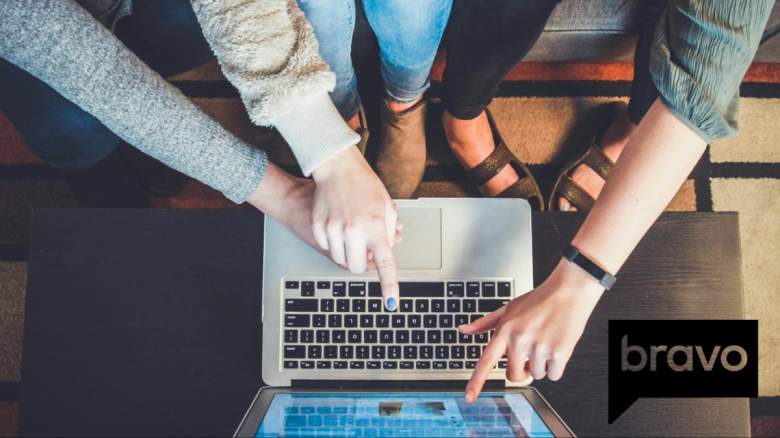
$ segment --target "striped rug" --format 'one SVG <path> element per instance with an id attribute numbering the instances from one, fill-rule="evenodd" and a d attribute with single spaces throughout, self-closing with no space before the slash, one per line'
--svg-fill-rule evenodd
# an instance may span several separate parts
<path id="1" fill-rule="evenodd" d="M 758 435 L 780 435 L 780 353 L 780 321 L 775 316 L 780 305 L 780 273 L 774 256 L 780 252 L 780 152 L 778 145 L 780 137 L 780 67 L 759 63 L 751 68 L 742 86 L 740 136 L 711 145 L 668 209 L 678 211 L 739 211 L 747 315 L 760 321 L 760 400 L 753 405 L 753 434 Z M 560 167 L 579 145 L 572 144 L 566 135 L 594 105 L 611 100 L 627 100 L 633 73 L 631 63 L 540 63 L 522 63 L 510 74 L 490 107 L 509 147 L 532 168 L 546 195 Z M 28 151 L 11 123 L 0 113 L 0 436 L 13 436 L 17 429 L 19 382 L 27 265 L 26 260 L 30 209 L 34 207 L 75 207 L 76 203 L 60 172 L 44 165 Z M 294 172 L 297 168 L 289 149 L 273 131 L 252 126 L 234 89 L 224 80 L 215 62 L 169 79 L 200 107 L 241 138 L 269 151 L 273 160 Z M 428 134 L 429 156 L 424 181 L 417 196 L 438 197 L 477 196 L 477 192 L 464 183 L 463 172 L 450 153 L 443 138 L 438 118 L 440 111 L 434 104 L 430 113 Z M 154 206 L 169 208 L 211 208 L 236 207 L 218 193 L 192 180 L 179 196 L 154 199 Z M 369 120 L 376 120 L 376 102 L 366 98 Z M 433 79 L 441 78 L 442 64 L 436 63 Z"/>

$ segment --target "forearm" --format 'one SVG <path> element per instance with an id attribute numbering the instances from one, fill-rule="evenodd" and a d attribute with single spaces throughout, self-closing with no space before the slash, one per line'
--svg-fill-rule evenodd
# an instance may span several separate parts
<path id="1" fill-rule="evenodd" d="M 573 240 L 573 244 L 608 272 L 616 273 L 656 219 L 670 202 L 703 153 L 707 143 L 670 112 L 660 100 L 656 100 L 629 140 L 597 201 Z"/>

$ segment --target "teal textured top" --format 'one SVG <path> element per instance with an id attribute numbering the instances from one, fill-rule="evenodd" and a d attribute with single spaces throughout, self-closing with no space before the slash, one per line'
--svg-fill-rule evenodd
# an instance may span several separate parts
<path id="1" fill-rule="evenodd" d="M 757 49 L 775 0 L 671 0 L 668 5 L 656 31 L 650 57 L 650 72 L 661 99 L 677 117 L 708 142 L 734 134 L 737 130 L 739 86 Z"/>

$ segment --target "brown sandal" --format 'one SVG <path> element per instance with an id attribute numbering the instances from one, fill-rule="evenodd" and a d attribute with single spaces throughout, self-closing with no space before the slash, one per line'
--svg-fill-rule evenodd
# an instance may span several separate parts
<path id="1" fill-rule="evenodd" d="M 466 171 L 466 177 L 474 186 L 482 186 L 495 176 L 507 165 L 511 165 L 520 178 L 496 196 L 503 198 L 522 198 L 527 200 L 534 210 L 544 210 L 544 204 L 542 194 L 535 178 L 528 168 L 508 149 L 499 132 L 489 110 L 485 110 L 490 125 L 495 145 L 494 151 L 484 160 L 476 166 Z"/>
<path id="2" fill-rule="evenodd" d="M 581 164 L 588 166 L 606 181 L 615 163 L 606 155 L 598 144 L 604 133 L 616 116 L 626 112 L 626 105 L 622 102 L 613 102 L 595 107 L 595 111 L 603 111 L 604 115 L 595 134 L 591 136 L 586 151 L 564 166 L 557 178 L 550 195 L 548 202 L 549 211 L 557 210 L 557 200 L 559 196 L 564 198 L 580 212 L 586 212 L 590 210 L 595 202 L 594 198 L 580 185 L 569 176 L 572 170 Z"/>

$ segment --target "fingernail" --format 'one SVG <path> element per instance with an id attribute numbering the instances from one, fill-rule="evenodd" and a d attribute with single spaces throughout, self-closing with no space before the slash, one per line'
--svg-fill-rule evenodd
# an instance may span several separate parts
<path id="1" fill-rule="evenodd" d="M 468 390 L 466 394 L 465 398 L 468 403 L 470 403 L 474 402 L 475 398 L 475 396 L 474 391 L 470 390 Z"/>
<path id="2" fill-rule="evenodd" d="M 391 296 L 386 301 L 386 308 L 390 311 L 395 311 L 397 308 L 397 302 L 395 298 Z"/>
<path id="3" fill-rule="evenodd" d="M 561 210 L 565 212 L 569 211 L 570 205 L 568 202 L 564 202 L 562 206 Z"/>

